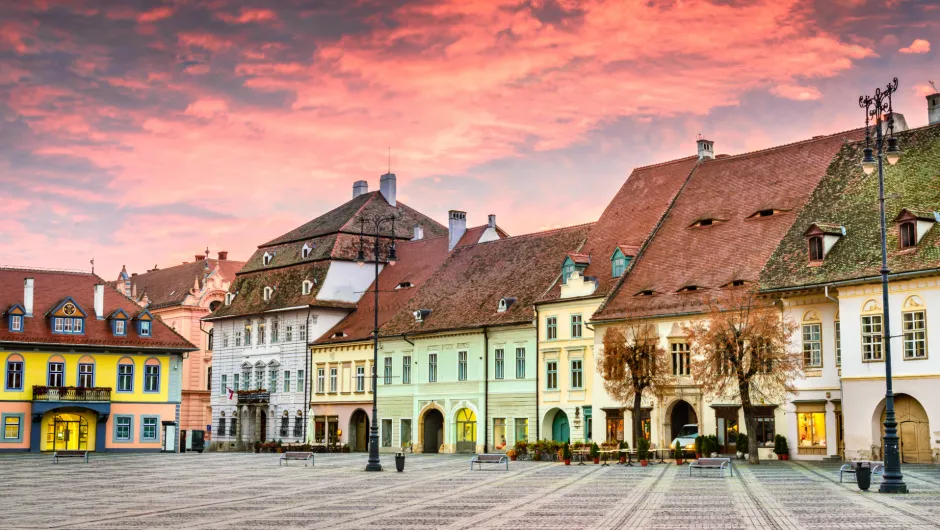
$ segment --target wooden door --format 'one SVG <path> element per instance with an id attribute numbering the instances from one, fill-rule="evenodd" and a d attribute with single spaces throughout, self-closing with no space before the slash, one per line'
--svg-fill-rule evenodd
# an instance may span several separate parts
<path id="1" fill-rule="evenodd" d="M 920 403 L 913 397 L 904 394 L 900 394 L 895 397 L 895 411 L 900 441 L 901 458 L 903 463 L 932 463 L 932 452 L 930 446 L 930 429 L 926 413 Z M 882 446 L 883 444 L 885 411 L 882 415 Z"/>

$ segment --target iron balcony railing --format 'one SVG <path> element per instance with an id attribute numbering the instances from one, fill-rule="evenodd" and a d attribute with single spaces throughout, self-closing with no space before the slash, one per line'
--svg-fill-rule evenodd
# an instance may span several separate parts
<path id="1" fill-rule="evenodd" d="M 78 402 L 110 402 L 112 389 L 107 387 L 57 387 L 33 386 L 33 401 L 55 401 Z"/>
<path id="2" fill-rule="evenodd" d="M 250 390 L 244 391 L 237 391 L 237 404 L 265 404 L 270 402 L 270 392 L 266 390 Z"/>

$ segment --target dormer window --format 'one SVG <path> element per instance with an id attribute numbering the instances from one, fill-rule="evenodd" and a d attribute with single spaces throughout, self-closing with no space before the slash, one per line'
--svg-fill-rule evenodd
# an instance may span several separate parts
<path id="1" fill-rule="evenodd" d="M 270 287 L 266 286 L 263 291 L 263 297 L 264 301 L 269 301 L 273 295 L 274 289 Z"/>
<path id="2" fill-rule="evenodd" d="M 895 220 L 898 224 L 899 232 L 899 245 L 902 250 L 907 249 L 915 248 L 922 238 L 933 226 L 936 222 L 940 221 L 940 213 L 927 210 L 919 210 L 904 208 Z"/>
<path id="3" fill-rule="evenodd" d="M 23 331 L 23 317 L 20 315 L 11 315 L 10 324 L 10 330 L 14 332 L 19 332 Z"/>
<path id="4" fill-rule="evenodd" d="M 516 300 L 517 298 L 505 297 L 500 300 L 498 305 L 497 312 L 501 313 L 507 311 Z"/>
<path id="5" fill-rule="evenodd" d="M 124 320 L 114 320 L 114 335 L 118 336 L 122 336 L 126 335 L 125 327 L 126 321 Z"/>
<path id="6" fill-rule="evenodd" d="M 269 266 L 273 258 L 273 255 L 267 252 L 265 252 L 262 259 L 264 267 L 265 266 Z"/>
<path id="7" fill-rule="evenodd" d="M 804 234 L 807 239 L 809 259 L 811 263 L 818 264 L 822 262 L 834 246 L 845 234 L 845 229 L 840 225 L 818 222 L 812 224 Z"/>
<path id="8" fill-rule="evenodd" d="M 139 335 L 142 336 L 149 337 L 151 334 L 151 321 L 143 321 L 139 323 Z"/>
<path id="9" fill-rule="evenodd" d="M 225 294 L 225 298 L 224 302 L 226 306 L 232 305 L 231 304 L 235 296 L 235 293 L 234 293 L 229 292 Z"/>
<path id="10" fill-rule="evenodd" d="M 744 281 L 746 280 L 734 280 L 728 284 L 727 283 L 727 287 L 737 287 L 744 286 L 746 282 Z"/>
<path id="11" fill-rule="evenodd" d="M 152 333 L 152 317 L 148 310 L 144 310 L 135 318 L 137 326 L 137 332 L 140 337 L 150 337 Z"/>
<path id="12" fill-rule="evenodd" d="M 431 312 L 431 310 L 425 309 L 420 309 L 413 312 L 413 317 L 414 315 L 416 323 L 422 323 L 428 316 Z"/>
<path id="13" fill-rule="evenodd" d="M 823 260 L 824 256 L 824 245 L 822 236 L 814 236 L 809 238 L 809 257 L 810 261 L 819 261 Z"/>
<path id="14" fill-rule="evenodd" d="M 694 285 L 688 285 L 679 289 L 677 292 L 683 293 L 688 292 L 695 292 L 701 290 L 700 286 Z"/>
<path id="15" fill-rule="evenodd" d="M 64 301 L 59 304 L 51 313 L 51 324 L 55 333 L 68 334 L 84 334 L 84 319 L 86 315 L 82 309 L 77 305 L 71 297 L 67 297 Z"/>
<path id="16" fill-rule="evenodd" d="M 111 323 L 113 336 L 127 336 L 127 323 L 129 319 L 129 315 L 121 309 L 116 309 L 108 318 Z"/>
<path id="17" fill-rule="evenodd" d="M 762 209 L 754 213 L 747 218 L 750 219 L 757 219 L 761 218 L 774 216 L 779 215 L 784 212 L 780 210 L 774 209 Z"/>
<path id="18" fill-rule="evenodd" d="M 302 283 L 302 295 L 309 295 L 312 291 L 313 284 L 314 283 L 309 280 L 304 280 Z"/>
<path id="19" fill-rule="evenodd" d="M 917 243 L 916 224 L 912 221 L 899 223 L 900 241 L 900 247 L 903 249 L 911 248 L 915 247 Z"/>
<path id="20" fill-rule="evenodd" d="M 590 256 L 585 254 L 569 253 L 564 260 L 562 268 L 562 283 L 567 284 L 568 279 L 577 271 L 583 275 L 585 270 L 590 263 Z"/>
<path id="21" fill-rule="evenodd" d="M 621 246 L 621 247 L 616 248 L 611 258 L 611 267 L 612 277 L 616 278 L 621 277 L 624 273 L 626 268 L 632 260 L 635 250 L 633 247 L 626 247 Z M 630 253 L 629 254 L 624 251 L 625 247 Z"/>
<path id="22" fill-rule="evenodd" d="M 689 226 L 691 228 L 706 227 L 723 222 L 723 220 L 714 218 L 707 217 L 703 218 L 697 220 Z"/>
<path id="23" fill-rule="evenodd" d="M 404 289 L 408 289 L 413 287 L 412 283 L 407 281 L 403 281 L 396 286 L 396 290 Z"/>
<path id="24" fill-rule="evenodd" d="M 345 332 L 341 331 L 337 331 L 330 337 L 333 338 L 343 338 L 347 336 Z"/>
<path id="25" fill-rule="evenodd" d="M 305 243 L 302 248 L 302 250 L 301 255 L 302 259 L 306 259 L 310 256 L 312 249 L 312 247 L 307 243 Z"/>
<path id="26" fill-rule="evenodd" d="M 636 296 L 640 296 L 644 297 L 648 296 L 652 296 L 656 293 L 652 290 L 643 290 L 637 293 L 636 292 Z"/>
<path id="27" fill-rule="evenodd" d="M 566 261 L 562 269 L 562 283 L 566 285 L 568 278 L 575 272 L 575 267 L 573 262 Z"/>

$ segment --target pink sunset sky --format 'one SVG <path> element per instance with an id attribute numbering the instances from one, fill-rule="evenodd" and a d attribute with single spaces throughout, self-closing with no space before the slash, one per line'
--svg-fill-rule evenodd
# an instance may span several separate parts
<path id="1" fill-rule="evenodd" d="M 634 167 L 694 154 L 698 132 L 715 141 L 717 152 L 733 154 L 861 126 L 864 118 L 857 98 L 897 76 L 901 84 L 894 106 L 912 127 L 926 124 L 928 79 L 940 80 L 940 7 L 935 2 L 855 0 L 652 0 L 640 2 L 603 2 L 587 0 L 399 0 L 237 1 L 20 0 L 0 2 L 0 258 L 0 264 L 85 269 L 94 257 L 98 274 L 113 279 L 125 263 L 130 272 L 177 264 L 206 249 L 230 251 L 230 259 L 246 259 L 255 247 L 350 199 L 352 181 L 364 179 L 376 190 L 390 147 L 399 200 L 445 223 L 447 209 L 465 209 L 470 225 L 482 224 L 491 212 L 511 235 L 595 220 Z"/>

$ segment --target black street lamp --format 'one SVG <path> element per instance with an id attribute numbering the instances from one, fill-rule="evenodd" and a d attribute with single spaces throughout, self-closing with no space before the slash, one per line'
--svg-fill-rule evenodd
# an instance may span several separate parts
<path id="1" fill-rule="evenodd" d="M 383 225 L 390 224 L 391 230 L 390 240 L 387 249 L 387 262 L 390 266 L 394 266 L 397 260 L 395 244 L 395 221 L 401 219 L 400 215 L 370 219 L 360 219 L 360 233 L 359 248 L 356 260 L 360 267 L 366 264 L 365 247 L 364 241 L 367 236 L 373 238 L 373 253 L 372 258 L 375 264 L 374 291 L 374 321 L 373 338 L 374 344 L 372 374 L 372 388 L 373 400 L 372 419 L 370 432 L 369 455 L 366 471 L 382 471 L 382 467 L 379 457 L 379 441 L 377 417 L 377 375 L 379 332 L 379 318 L 378 314 L 379 302 L 379 290 L 378 285 L 379 265 L 382 260 L 380 255 L 381 249 L 381 230 Z M 371 233 L 365 233 L 366 224 L 375 230 Z"/>
<path id="2" fill-rule="evenodd" d="M 881 270 L 883 305 L 883 327 L 882 342 L 885 358 L 886 396 L 884 447 L 884 472 L 879 491 L 883 493 L 907 493 L 908 490 L 902 476 L 892 382 L 889 297 L 886 233 L 884 171 L 883 162 L 886 157 L 890 165 L 897 163 L 901 152 L 894 134 L 894 123 L 891 96 L 898 88 L 898 79 L 894 77 L 884 90 L 877 88 L 873 97 L 863 96 L 859 97 L 859 106 L 865 110 L 866 120 L 866 144 L 862 166 L 865 173 L 870 175 L 877 165 L 879 184 L 879 189 L 882 266 Z M 877 163 L 873 156 L 870 128 L 873 119 L 876 134 Z M 885 118 L 888 132 L 886 151 L 882 125 Z"/>

